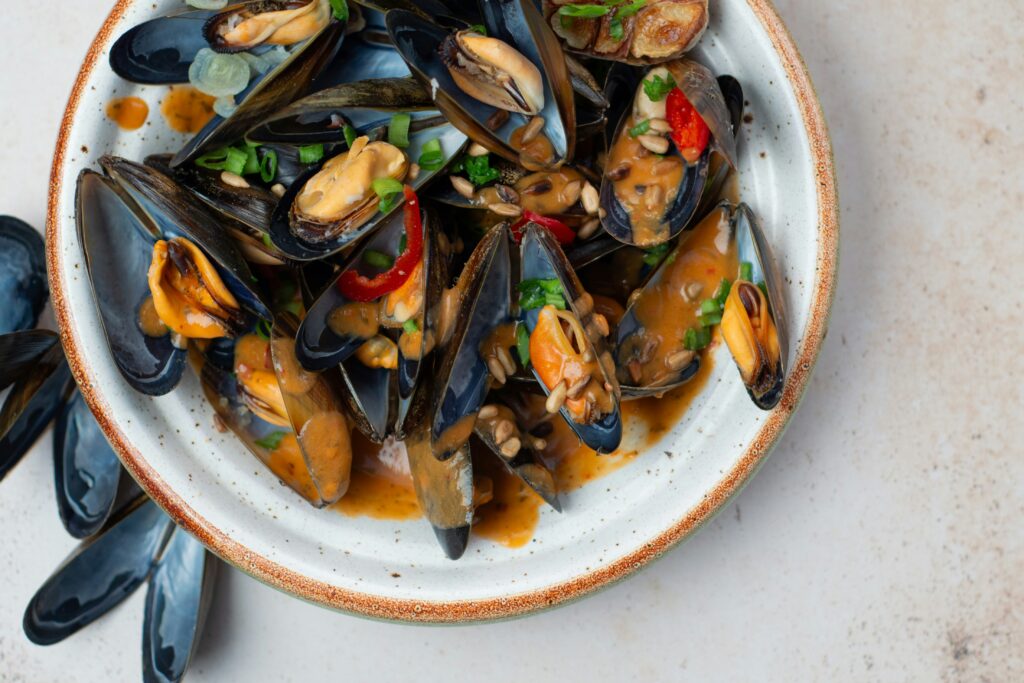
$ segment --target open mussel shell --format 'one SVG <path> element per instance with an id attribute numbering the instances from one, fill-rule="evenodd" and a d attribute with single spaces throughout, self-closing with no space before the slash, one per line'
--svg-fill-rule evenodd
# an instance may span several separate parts
<path id="1" fill-rule="evenodd" d="M 665 155 L 650 155 L 641 143 L 646 136 L 633 137 L 629 130 L 636 124 L 634 110 L 641 99 L 650 104 L 644 95 L 641 82 L 647 75 L 624 67 L 611 70 L 606 88 L 617 93 L 615 111 L 619 116 L 614 133 L 610 139 L 609 159 L 601 187 L 601 206 L 606 211 L 602 224 L 608 234 L 627 244 L 646 247 L 664 243 L 688 227 L 705 195 L 712 155 L 718 152 L 730 168 L 735 168 L 736 160 L 735 143 L 729 110 L 717 81 L 707 68 L 691 60 L 684 59 L 667 63 L 663 66 L 710 129 L 710 141 L 700 158 L 689 164 L 671 141 Z M 658 180 L 672 177 L 675 172 L 679 174 L 678 181 L 667 187 Z M 626 107 L 621 104 L 630 83 L 634 85 Z M 674 160 L 682 166 L 680 170 L 660 168 Z M 630 158 L 629 151 L 635 147 L 638 154 Z M 626 158 L 616 158 L 619 149 Z M 658 201 L 648 201 L 651 196 L 659 197 Z"/>
<path id="2" fill-rule="evenodd" d="M 180 528 L 174 530 L 153 572 L 146 597 L 143 627 L 143 680 L 147 683 L 168 683 L 182 680 L 198 644 L 211 603 L 218 563 L 197 540 Z"/>
<path id="3" fill-rule="evenodd" d="M 408 437 L 406 441 L 407 455 L 414 486 L 421 509 L 433 528 L 438 541 L 448 558 L 454 560 L 459 559 L 464 553 L 467 546 L 474 512 L 473 501 L 473 472 L 469 444 L 464 444 L 445 460 L 439 460 L 434 457 L 426 429 Z"/>
<path id="4" fill-rule="evenodd" d="M 54 343 L 35 360 L 31 369 L 21 374 L 12 387 L 0 411 L 0 481 L 17 464 L 52 420 L 61 406 L 62 400 L 74 384 L 60 344 Z"/>
<path id="5" fill-rule="evenodd" d="M 136 83 L 158 85 L 187 83 L 189 79 L 189 68 L 199 50 L 209 46 L 203 34 L 203 26 L 216 13 L 207 9 L 182 12 L 144 22 L 130 29 L 119 37 L 110 49 L 109 62 L 112 69 L 119 77 Z"/>
<path id="6" fill-rule="evenodd" d="M 345 22 L 332 20 L 315 35 L 291 49 L 289 57 L 279 65 L 261 76 L 254 78 L 246 89 L 236 97 L 238 108 L 227 118 L 216 116 L 177 153 L 171 163 L 174 168 L 194 159 L 205 151 L 233 143 L 244 136 L 247 131 L 270 114 L 287 104 L 294 96 L 297 88 L 305 88 L 333 57 L 344 35 Z"/>
<path id="7" fill-rule="evenodd" d="M 75 538 L 85 538 L 94 534 L 101 528 L 114 508 L 121 476 L 121 465 L 80 393 L 76 389 L 57 417 L 53 446 L 55 488 L 59 514 L 66 530 Z"/>
<path id="8" fill-rule="evenodd" d="M 538 494 L 544 501 L 558 512 L 562 511 L 557 484 L 553 475 L 539 455 L 528 442 L 528 436 L 520 429 L 514 412 L 508 406 L 492 403 L 493 411 L 485 416 L 483 410 L 476 421 L 474 432 L 511 473 L 518 477 Z M 500 444 L 497 438 L 502 438 Z"/>
<path id="9" fill-rule="evenodd" d="M 153 247 L 158 238 L 155 230 L 137 214 L 134 204 L 110 178 L 85 169 L 78 178 L 76 221 L 89 275 L 107 342 L 114 360 L 122 375 L 133 388 L 147 395 L 165 395 L 177 385 L 185 368 L 185 353 L 173 345 L 170 335 L 151 337 L 143 333 L 138 322 L 140 308 L 150 295 L 147 278 Z"/>
<path id="10" fill-rule="evenodd" d="M 752 210 L 745 204 L 739 204 L 733 213 L 731 221 L 739 262 L 751 263 L 751 281 L 734 283 L 723 313 L 722 334 L 735 358 L 754 359 L 742 364 L 737 361 L 750 397 L 757 406 L 768 411 L 778 404 L 783 392 L 788 354 L 788 330 L 782 279 L 760 222 Z M 754 302 L 763 315 L 758 331 L 751 327 L 747 301 Z M 760 291 L 759 283 L 764 283 L 765 294 Z M 749 365 L 749 372 L 744 373 L 743 365 Z"/>
<path id="11" fill-rule="evenodd" d="M 204 394 L 219 418 L 260 461 L 283 483 L 315 507 L 323 507 L 323 502 L 307 470 L 296 438 L 290 429 L 269 422 L 252 412 L 244 400 L 241 386 L 234 369 L 235 340 L 219 339 L 210 343 L 204 352 L 199 352 L 194 345 L 189 349 L 190 360 L 197 371 Z"/>
<path id="12" fill-rule="evenodd" d="M 0 335 L 34 327 L 48 296 L 44 243 L 38 232 L 23 221 L 9 216 L 0 216 L 0 292 L 4 293 L 5 301 L 0 310 Z"/>
<path id="13" fill-rule="evenodd" d="M 0 335 L 0 391 L 4 390 L 22 376 L 24 372 L 32 368 L 38 359 L 55 344 L 59 344 L 59 339 L 56 333 L 46 330 L 26 330 Z"/>
<path id="14" fill-rule="evenodd" d="M 105 156 L 100 159 L 100 164 L 130 199 L 137 218 L 142 219 L 153 233 L 158 233 L 161 239 L 184 237 L 200 248 L 213 262 L 225 284 L 245 311 L 258 318 L 271 319 L 270 309 L 263 299 L 263 294 L 254 287 L 254 278 L 248 265 L 229 235 L 202 202 L 168 176 L 153 168 L 117 157 Z M 102 277 L 113 280 L 122 287 L 125 273 L 118 277 L 113 270 L 102 271 Z M 84 203 L 89 199 L 80 195 L 80 210 L 88 210 Z M 93 270 L 94 289 L 98 278 Z"/>
<path id="15" fill-rule="evenodd" d="M 615 335 L 615 362 L 624 400 L 660 395 L 679 387 L 692 379 L 700 368 L 701 354 L 687 351 L 683 346 L 681 335 L 666 331 L 660 325 L 668 315 L 674 320 L 676 311 L 696 305 L 686 300 L 681 292 L 688 266 L 685 255 L 692 246 L 684 236 L 666 255 L 649 275 L 638 293 L 631 296 L 628 307 L 617 324 Z M 698 224 L 717 227 L 724 233 L 732 216 L 732 209 L 728 203 L 722 202 Z M 735 273 L 725 273 L 731 280 Z"/>
<path id="16" fill-rule="evenodd" d="M 614 371 L 614 363 L 604 338 L 599 334 L 592 302 L 589 306 L 584 303 L 589 297 L 558 244 L 549 231 L 530 222 L 525 228 L 521 248 L 521 281 L 540 279 L 545 280 L 555 279 L 560 283 L 567 309 L 578 319 L 599 373 L 592 381 L 602 382 L 611 399 L 612 410 L 591 424 L 580 424 L 571 419 L 567 406 L 563 404 L 560 410 L 562 416 L 585 444 L 599 453 L 609 453 L 618 448 L 622 435 L 622 418 L 619 403 L 619 387 Z M 531 335 L 538 323 L 541 309 L 532 309 L 521 313 L 528 331 Z M 551 393 L 534 368 L 534 373 L 547 396 Z"/>
<path id="17" fill-rule="evenodd" d="M 708 176 L 703 195 L 695 215 L 700 218 L 707 214 L 720 199 L 726 181 L 733 169 L 722 154 L 713 154 L 710 161 Z M 733 139 L 738 144 L 745 104 L 743 89 L 739 81 L 733 77 L 728 75 L 718 76 L 717 81 L 729 113 L 729 126 Z"/>
<path id="18" fill-rule="evenodd" d="M 203 26 L 203 33 L 207 43 L 214 51 L 229 53 L 250 50 L 275 41 L 278 31 L 285 30 L 285 42 L 290 43 L 295 40 L 294 34 L 306 34 L 317 27 L 330 21 L 332 13 L 328 0 L 242 0 L 230 4 L 212 16 Z M 248 19 L 258 19 L 267 17 L 263 24 L 256 24 L 250 33 L 242 32 L 239 27 Z"/>
<path id="19" fill-rule="evenodd" d="M 441 459 L 449 458 L 468 441 L 472 432 L 477 412 L 485 400 L 490 384 L 490 373 L 481 351 L 482 345 L 499 326 L 511 321 L 511 267 L 508 228 L 503 224 L 492 229 L 482 238 L 465 265 L 456 287 L 460 300 L 452 334 L 446 342 L 434 375 L 434 394 L 429 428 L 428 443 L 435 456 Z"/>
<path id="20" fill-rule="evenodd" d="M 299 321 L 292 313 L 284 312 L 278 315 L 272 330 L 270 343 L 273 365 L 289 421 L 297 440 L 306 468 L 321 499 L 326 505 L 335 502 L 346 493 L 350 482 L 352 451 L 348 421 L 344 413 L 344 403 L 336 370 L 329 370 L 323 373 L 310 372 L 301 367 L 295 353 Z"/>
<path id="21" fill-rule="evenodd" d="M 273 215 L 270 230 L 270 237 L 274 244 L 290 258 L 300 261 L 308 261 L 325 258 L 341 252 L 365 236 L 372 234 L 393 219 L 403 217 L 404 198 L 399 198 L 386 213 L 375 210 L 366 218 L 359 218 L 359 212 L 378 205 L 362 204 L 353 212 L 337 219 L 337 223 L 350 223 L 337 233 L 322 240 L 313 242 L 296 233 L 292 224 L 292 207 L 309 182 L 331 159 L 326 157 L 321 163 L 297 178 L 281 199 Z M 433 111 L 414 112 L 409 131 L 409 146 L 403 149 L 409 165 L 417 163 L 423 153 L 424 145 L 434 139 L 440 144 L 443 157 L 442 167 L 435 170 L 421 169 L 414 178 L 406 177 L 402 180 L 418 192 L 449 164 L 461 151 L 468 141 L 464 135 Z M 371 143 L 378 141 L 385 142 L 388 117 L 367 124 L 360 134 L 372 133 Z M 367 196 L 372 195 L 371 188 L 358 188 Z M 347 145 L 339 145 L 340 153 L 347 153 Z M 324 223 L 333 229 L 335 225 Z"/>
<path id="22" fill-rule="evenodd" d="M 532 117 L 519 113 L 499 109 L 468 94 L 455 82 L 439 49 L 454 31 L 410 12 L 397 10 L 387 13 L 386 22 L 393 41 L 415 75 L 430 86 L 435 104 L 445 117 L 472 139 L 489 150 L 512 161 L 520 160 L 519 152 L 510 144 L 513 132 L 527 124 Z M 552 144 L 552 157 L 539 165 L 555 168 L 573 157 L 576 132 L 575 104 L 569 72 L 560 45 L 530 0 L 496 0 L 481 5 L 488 37 L 502 41 L 516 50 L 540 72 L 544 101 L 537 115 L 545 120 L 541 132 Z M 501 69 L 504 64 L 490 65 Z"/>
<path id="23" fill-rule="evenodd" d="M 133 593 L 149 576 L 174 527 L 170 519 L 150 500 L 143 498 L 120 515 L 102 533 L 80 546 L 44 584 L 31 599 L 24 615 L 23 626 L 26 636 L 36 644 L 47 645 L 59 642 L 102 616 Z"/>

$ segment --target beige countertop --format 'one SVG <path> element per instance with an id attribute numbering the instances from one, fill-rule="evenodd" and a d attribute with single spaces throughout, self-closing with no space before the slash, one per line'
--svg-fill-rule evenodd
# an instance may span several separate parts
<path id="1" fill-rule="evenodd" d="M 376 623 L 331 613 L 286 597 L 235 571 L 222 571 L 207 631 L 189 681 L 432 680 L 444 673 L 447 680 L 767 681 L 771 680 L 1024 681 L 1024 353 L 1024 5 L 1016 1 L 912 2 L 780 0 L 779 7 L 808 63 L 833 134 L 842 208 L 841 268 L 830 333 L 804 403 L 772 457 L 744 492 L 694 538 L 645 571 L 580 603 L 513 623 L 439 629 Z M 0 486 L 0 681 L 137 681 L 140 670 L 141 591 L 102 621 L 50 649 L 31 645 L 20 630 L 22 611 L 32 593 L 75 544 L 60 527 L 53 499 L 49 435 Z M 67 92 L 86 48 L 110 5 L 109 0 L 10 2 L 0 23 L 0 209 L 42 227 L 51 151 Z"/>

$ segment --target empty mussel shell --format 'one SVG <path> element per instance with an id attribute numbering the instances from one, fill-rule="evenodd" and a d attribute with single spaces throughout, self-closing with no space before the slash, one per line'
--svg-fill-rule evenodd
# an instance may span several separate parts
<path id="1" fill-rule="evenodd" d="M 47 330 L 25 330 L 0 335 L 0 391 L 4 390 L 23 375 L 26 371 L 31 369 L 40 357 L 55 344 L 59 343 L 57 334 Z"/>
<path id="2" fill-rule="evenodd" d="M 8 216 L 0 216 L 0 292 L 4 292 L 4 301 L 0 309 L 0 335 L 34 327 L 48 296 L 44 247 L 43 240 L 37 231 L 21 220 Z"/>
<path id="3" fill-rule="evenodd" d="M 179 681 L 183 678 L 198 644 L 211 602 L 218 563 L 197 540 L 180 528 L 174 530 L 153 572 L 146 597 L 143 626 L 143 678 L 146 683 L 169 683 Z"/>
<path id="4" fill-rule="evenodd" d="M 26 635 L 35 644 L 47 645 L 59 642 L 102 616 L 133 593 L 149 576 L 155 562 L 167 542 L 174 527 L 170 519 L 150 500 L 143 498 L 118 516 L 105 531 L 80 546 L 42 586 L 31 599 L 24 613 L 23 628 Z"/>
<path id="5" fill-rule="evenodd" d="M 538 494 L 549 505 L 557 511 L 561 513 L 561 504 L 559 500 L 557 484 L 553 475 L 532 445 L 534 438 L 523 432 L 517 423 L 515 413 L 508 407 L 499 403 L 493 403 L 481 408 L 473 431 L 511 473 L 518 477 Z"/>
<path id="6" fill-rule="evenodd" d="M 60 408 L 62 401 L 74 385 L 61 345 L 54 343 L 37 358 L 31 368 L 21 373 L 8 394 L 0 412 L 0 481 L 17 464 L 49 424 Z"/>
<path id="7" fill-rule="evenodd" d="M 119 37 L 110 49 L 109 60 L 112 70 L 120 77 L 136 83 L 158 85 L 187 83 L 189 79 L 189 68 L 199 50 L 209 46 L 202 32 L 203 26 L 216 13 L 208 10 L 183 11 L 144 22 L 130 29 Z"/>
<path id="8" fill-rule="evenodd" d="M 75 538 L 85 538 L 97 532 L 106 521 L 114 507 L 121 477 L 121 465 L 81 394 L 76 389 L 57 416 L 53 445 L 55 490 L 60 517 L 66 530 Z"/>

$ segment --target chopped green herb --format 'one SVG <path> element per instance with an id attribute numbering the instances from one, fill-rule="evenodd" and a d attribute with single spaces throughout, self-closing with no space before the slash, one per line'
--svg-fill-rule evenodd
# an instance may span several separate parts
<path id="1" fill-rule="evenodd" d="M 270 338 L 272 329 L 270 323 L 266 320 L 260 319 L 256 326 L 255 331 L 258 337 L 267 342 Z"/>
<path id="2" fill-rule="evenodd" d="M 394 263 L 394 259 L 386 253 L 371 249 L 366 249 L 362 255 L 362 261 L 368 265 L 380 269 L 389 269 Z"/>
<path id="3" fill-rule="evenodd" d="M 701 302 L 700 311 L 701 315 L 716 313 L 720 312 L 723 308 L 716 298 L 712 298 L 710 299 L 706 299 Z"/>
<path id="4" fill-rule="evenodd" d="M 723 309 L 731 289 L 731 283 L 729 279 L 723 277 L 714 295 L 714 297 Z"/>
<path id="5" fill-rule="evenodd" d="M 621 41 L 624 36 L 624 31 L 621 19 L 617 16 L 613 16 L 609 24 L 609 36 L 616 41 Z"/>
<path id="6" fill-rule="evenodd" d="M 444 156 L 439 139 L 431 139 L 424 143 L 422 148 L 422 152 L 418 160 L 418 164 L 423 170 L 434 171 L 439 169 L 443 166 Z"/>
<path id="7" fill-rule="evenodd" d="M 405 148 L 409 146 L 409 129 L 411 122 L 411 116 L 406 113 L 398 113 L 393 115 L 388 126 L 388 142 L 393 145 L 400 148 Z"/>
<path id="8" fill-rule="evenodd" d="M 330 0 L 330 4 L 333 12 L 334 17 L 340 21 L 347 21 L 349 18 L 349 9 L 346 0 Z"/>
<path id="9" fill-rule="evenodd" d="M 498 170 L 490 166 L 489 154 L 485 154 L 477 157 L 468 156 L 464 158 L 463 165 L 469 179 L 475 186 L 481 186 L 498 179 L 500 174 Z"/>
<path id="10" fill-rule="evenodd" d="M 561 284 L 556 278 L 549 279 L 530 279 L 524 280 L 517 285 L 520 296 L 519 304 L 521 309 L 526 310 L 541 308 L 546 305 L 552 305 L 561 310 L 565 310 L 566 305 Z"/>
<path id="11" fill-rule="evenodd" d="M 403 323 L 403 329 L 406 333 L 411 334 L 419 331 L 419 326 L 414 318 L 410 318 Z"/>
<path id="12" fill-rule="evenodd" d="M 284 431 L 275 431 L 262 438 L 255 441 L 256 445 L 272 451 L 277 449 L 280 445 L 283 439 L 288 433 Z"/>
<path id="13" fill-rule="evenodd" d="M 347 144 L 350 148 L 356 139 L 357 139 L 358 135 L 357 131 L 350 124 L 345 124 L 343 128 L 343 133 Z"/>
<path id="14" fill-rule="evenodd" d="M 264 150 L 259 165 L 259 171 L 261 179 L 266 183 L 272 183 L 276 177 L 278 166 L 278 158 L 277 153 L 273 150 Z"/>
<path id="15" fill-rule="evenodd" d="M 233 147 L 228 147 L 222 170 L 239 175 L 243 175 L 248 161 L 248 155 L 247 151 Z"/>
<path id="16" fill-rule="evenodd" d="M 298 147 L 299 161 L 302 164 L 311 164 L 319 162 L 324 157 L 324 146 L 321 142 L 316 144 L 304 145 Z"/>
<path id="17" fill-rule="evenodd" d="M 486 27 L 482 24 L 474 24 L 469 27 L 470 30 L 481 35 L 486 36 L 487 32 Z"/>
<path id="18" fill-rule="evenodd" d="M 739 279 L 747 281 L 751 280 L 753 276 L 753 265 L 749 262 L 745 261 L 740 263 L 739 272 Z"/>
<path id="19" fill-rule="evenodd" d="M 625 18 L 633 15 L 640 11 L 646 4 L 646 0 L 636 0 L 631 3 L 618 8 L 615 13 L 615 17 L 619 19 Z"/>
<path id="20" fill-rule="evenodd" d="M 635 126 L 629 129 L 629 135 L 634 138 L 640 135 L 646 134 L 650 128 L 650 123 L 649 119 L 645 119 L 639 123 Z"/>
<path id="21" fill-rule="evenodd" d="M 645 254 L 642 259 L 643 263 L 649 266 L 654 266 L 658 264 L 669 250 L 669 246 L 666 242 L 665 244 L 661 244 L 646 250 Z"/>
<path id="22" fill-rule="evenodd" d="M 379 204 L 378 208 L 381 213 L 389 213 L 396 205 L 399 200 L 403 195 L 403 185 L 398 181 L 391 178 L 377 178 L 372 183 L 372 188 L 379 198 Z"/>
<path id="23" fill-rule="evenodd" d="M 603 16 L 607 14 L 611 11 L 611 7 L 599 4 L 568 4 L 560 7 L 558 11 L 560 16 L 576 18 L 594 18 Z"/>
<path id="24" fill-rule="evenodd" d="M 701 350 L 709 345 L 711 340 L 711 329 L 704 327 L 698 328 L 689 328 L 684 335 L 683 345 L 687 350 L 696 351 Z"/>
<path id="25" fill-rule="evenodd" d="M 293 300 L 284 307 L 286 311 L 290 312 L 297 316 L 302 317 L 303 313 L 303 305 L 301 301 Z"/>
<path id="26" fill-rule="evenodd" d="M 261 237 L 262 241 L 265 246 L 269 248 L 273 248 L 274 246 L 268 233 L 263 233 Z"/>
<path id="27" fill-rule="evenodd" d="M 530 362 L 529 343 L 529 334 L 524 323 L 518 323 L 516 329 L 516 348 L 520 363 L 524 368 L 528 367 Z"/>
<path id="28" fill-rule="evenodd" d="M 708 328 L 721 322 L 722 318 L 722 313 L 720 312 L 705 313 L 698 317 L 699 322 L 704 328 Z"/>
<path id="29" fill-rule="evenodd" d="M 658 75 L 654 75 L 651 79 L 643 81 L 643 88 L 648 98 L 653 102 L 657 102 L 662 100 L 667 96 L 670 91 L 676 87 L 676 83 L 670 74 L 666 79 Z"/>

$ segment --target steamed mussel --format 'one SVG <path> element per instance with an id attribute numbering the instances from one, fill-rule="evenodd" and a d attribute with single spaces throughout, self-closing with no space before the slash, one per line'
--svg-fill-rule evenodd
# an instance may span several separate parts
<path id="1" fill-rule="evenodd" d="M 111 353 L 129 384 L 155 396 L 174 388 L 189 358 L 215 414 L 279 479 L 314 506 L 337 505 L 357 514 L 367 477 L 383 476 L 414 498 L 449 558 L 464 554 L 475 523 L 479 532 L 511 505 L 560 507 L 577 461 L 630 450 L 633 414 L 646 400 L 676 401 L 681 386 L 700 387 L 722 345 L 727 347 L 755 404 L 769 410 L 782 398 L 788 349 L 782 285 L 760 223 L 733 193 L 744 98 L 740 83 L 686 56 L 709 24 L 707 0 L 651 0 L 635 3 L 509 0 L 443 4 L 437 0 L 373 0 L 350 6 L 335 0 L 247 0 L 216 10 L 187 11 L 135 27 L 119 40 L 110 56 L 118 73 L 142 83 L 181 82 L 218 59 L 250 62 L 253 78 L 214 122 L 174 156 L 152 156 L 142 165 L 107 156 L 80 177 L 77 212 L 81 241 Z"/>

